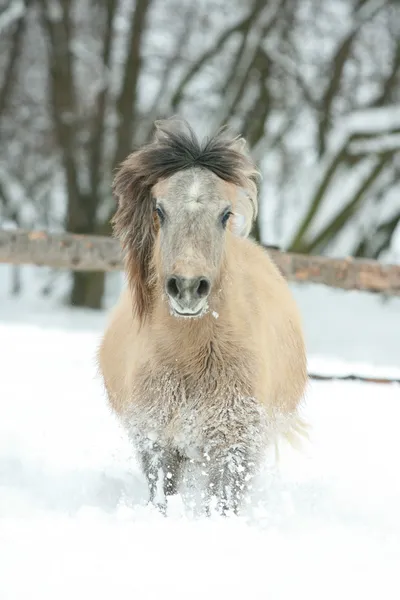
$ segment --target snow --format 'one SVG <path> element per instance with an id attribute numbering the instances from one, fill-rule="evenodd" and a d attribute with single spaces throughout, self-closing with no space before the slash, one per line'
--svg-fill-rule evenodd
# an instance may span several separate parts
<path id="1" fill-rule="evenodd" d="M 355 134 L 374 134 L 384 133 L 388 131 L 394 130 L 400 127 L 400 107 L 397 105 L 390 105 L 388 106 L 369 109 L 358 110 L 348 115 L 344 122 L 345 128 L 348 135 Z"/>
<path id="2" fill-rule="evenodd" d="M 365 21 L 369 19 L 380 10 L 385 7 L 385 0 L 371 0 L 365 4 L 357 11 L 357 16 L 360 21 L 365 20 Z"/>
<path id="3" fill-rule="evenodd" d="M 124 431 L 109 411 L 94 360 L 106 315 L 58 308 L 46 301 L 12 302 L 1 296 L 0 333 L 0 599 L 8 600 L 31 598 L 83 599 L 92 598 L 188 599 L 284 599 L 298 596 L 310 599 L 399 598 L 398 566 L 400 562 L 400 489 L 399 452 L 400 386 L 349 382 L 311 382 L 303 414 L 311 426 L 310 440 L 300 452 L 282 444 L 278 465 L 271 454 L 257 482 L 251 502 L 240 518 L 194 518 L 179 497 L 174 499 L 166 519 L 146 505 L 146 486 Z M 321 287 L 300 287 L 293 291 L 306 315 L 306 340 L 311 345 L 310 366 L 322 373 L 342 373 L 359 369 L 371 376 L 384 372 L 395 375 L 398 356 L 391 354 L 400 336 L 394 316 L 399 304 L 380 306 L 376 297 L 347 294 L 348 318 L 344 308 L 344 296 Z M 365 333 L 372 336 L 370 364 L 354 340 L 364 327 L 367 314 L 382 336 L 380 340 L 374 327 Z M 343 359 L 339 352 L 345 333 L 334 340 L 333 306 L 348 337 Z M 317 345 L 315 337 L 327 328 L 328 345 Z M 351 313 L 354 319 L 352 330 L 348 326 Z M 319 320 L 326 310 L 326 321 Z"/>
<path id="4" fill-rule="evenodd" d="M 322 285 L 300 283 L 302 284 L 291 284 L 291 288 L 298 303 L 303 319 L 307 347 L 309 351 L 309 367 L 313 368 L 317 359 L 325 358 L 324 366 L 319 362 L 318 369 L 321 374 L 334 374 L 339 375 L 349 371 L 354 375 L 365 375 L 367 367 L 370 376 L 382 376 L 382 370 L 397 375 L 400 364 L 400 297 L 386 297 L 382 295 L 335 289 Z"/>
<path id="5" fill-rule="evenodd" d="M 349 147 L 349 151 L 351 154 L 374 153 L 379 153 L 393 151 L 400 149 L 400 134 L 393 134 L 391 135 L 383 135 L 371 140 L 369 139 L 363 140 L 358 142 L 354 142 L 350 143 Z"/>
<path id="6" fill-rule="evenodd" d="M 12 25 L 24 15 L 26 9 L 24 1 L 15 0 L 11 3 L 10 7 L 2 11 L 0 15 L 0 33 L 3 33 Z"/>

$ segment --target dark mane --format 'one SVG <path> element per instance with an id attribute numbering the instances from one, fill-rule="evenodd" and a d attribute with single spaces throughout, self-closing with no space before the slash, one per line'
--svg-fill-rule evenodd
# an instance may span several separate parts
<path id="1" fill-rule="evenodd" d="M 225 181 L 247 189 L 251 188 L 254 195 L 256 195 L 257 172 L 249 157 L 244 152 L 244 141 L 240 138 L 227 138 L 223 128 L 214 136 L 200 143 L 190 126 L 184 121 L 179 119 L 169 119 L 157 122 L 154 138 L 151 142 L 129 156 L 121 165 L 114 180 L 113 189 L 118 199 L 118 208 L 113 220 L 114 232 L 120 239 L 126 256 L 126 265 L 130 283 L 134 292 L 136 310 L 139 318 L 143 318 L 150 309 L 152 296 L 150 277 L 150 264 L 155 233 L 151 189 L 157 182 L 180 171 L 194 167 L 198 167 L 209 170 Z"/>

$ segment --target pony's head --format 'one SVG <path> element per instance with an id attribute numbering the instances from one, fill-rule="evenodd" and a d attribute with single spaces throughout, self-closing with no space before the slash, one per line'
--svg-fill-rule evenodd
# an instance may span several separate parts
<path id="1" fill-rule="evenodd" d="M 115 234 L 120 238 L 125 253 L 127 273 L 134 292 L 135 309 L 139 318 L 143 319 L 151 310 L 158 281 L 164 291 L 173 314 L 190 317 L 200 316 L 205 312 L 209 297 L 219 277 L 228 235 L 248 236 L 257 213 L 257 172 L 246 151 L 244 138 L 229 138 L 222 129 L 212 138 L 200 143 L 187 123 L 175 118 L 156 122 L 154 139 L 125 160 L 117 172 L 114 182 L 114 190 L 118 198 L 118 207 L 113 221 Z"/>

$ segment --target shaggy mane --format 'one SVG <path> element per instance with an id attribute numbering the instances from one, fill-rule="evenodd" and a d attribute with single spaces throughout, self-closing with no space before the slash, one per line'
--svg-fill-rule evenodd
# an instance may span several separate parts
<path id="1" fill-rule="evenodd" d="M 156 130 L 153 140 L 131 155 L 121 164 L 114 179 L 113 190 L 118 199 L 118 208 L 113 219 L 114 234 L 120 239 L 125 254 L 126 268 L 130 284 L 133 290 L 136 313 L 141 320 L 149 313 L 152 301 L 152 285 L 150 267 L 155 236 L 155 228 L 153 215 L 154 207 L 151 190 L 157 182 L 180 171 L 194 167 L 198 167 L 209 170 L 225 181 L 245 189 L 253 206 L 253 215 L 256 216 L 257 210 L 256 198 L 258 173 L 250 159 L 244 152 L 244 140 L 240 138 L 227 138 L 223 127 L 215 136 L 200 142 L 187 122 L 179 119 L 169 119 L 155 123 Z"/>

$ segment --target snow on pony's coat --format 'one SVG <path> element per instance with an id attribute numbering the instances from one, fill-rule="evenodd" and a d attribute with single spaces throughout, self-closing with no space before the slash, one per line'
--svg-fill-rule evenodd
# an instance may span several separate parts
<path id="1" fill-rule="evenodd" d="M 303 427 L 298 412 L 307 382 L 305 349 L 299 314 L 287 284 L 264 250 L 247 238 L 257 211 L 257 172 L 245 151 L 244 139 L 228 139 L 222 131 L 201 146 L 185 122 L 173 119 L 157 123 L 154 140 L 127 158 L 118 171 L 114 185 L 119 204 L 114 223 L 125 253 L 125 263 L 130 285 L 123 293 L 111 316 L 99 353 L 100 367 L 111 405 L 128 429 L 136 448 L 149 484 L 151 500 L 155 500 L 156 484 L 161 471 L 165 495 L 176 493 L 189 462 L 202 465 L 206 496 L 217 495 L 222 511 L 238 509 L 265 450 L 281 432 L 289 438 Z M 165 281 L 170 272 L 187 277 L 205 275 L 211 283 L 207 307 L 199 318 L 178 318 L 172 313 L 165 290 Z M 154 212 L 156 203 L 162 201 L 168 210 L 169 222 L 163 229 Z M 226 204 L 231 208 L 232 215 L 225 232 L 216 219 Z M 194 191 L 198 196 L 196 207 L 192 204 Z"/>

